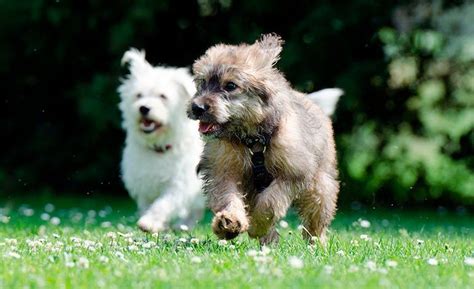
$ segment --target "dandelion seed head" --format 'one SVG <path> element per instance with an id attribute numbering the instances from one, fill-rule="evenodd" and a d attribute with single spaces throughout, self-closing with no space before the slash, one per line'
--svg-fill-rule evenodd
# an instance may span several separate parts
<path id="1" fill-rule="evenodd" d="M 439 263 L 437 259 L 433 258 L 429 258 L 427 261 L 428 264 L 432 266 L 437 266 Z"/>

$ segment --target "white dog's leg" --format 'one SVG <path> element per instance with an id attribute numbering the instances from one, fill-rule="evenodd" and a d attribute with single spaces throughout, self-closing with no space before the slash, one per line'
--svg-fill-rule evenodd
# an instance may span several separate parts
<path id="1" fill-rule="evenodd" d="M 139 220 L 137 224 L 142 231 L 153 232 L 159 232 L 164 230 L 168 228 L 171 220 L 183 206 L 183 201 L 176 192 L 170 189 L 159 198 L 154 201 Z"/>

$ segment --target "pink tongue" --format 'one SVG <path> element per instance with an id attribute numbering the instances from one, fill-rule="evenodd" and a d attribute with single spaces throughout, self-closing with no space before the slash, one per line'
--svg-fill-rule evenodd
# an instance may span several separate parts
<path id="1" fill-rule="evenodd" d="M 202 122 L 199 122 L 199 132 L 202 133 L 206 133 L 212 129 L 213 125 L 214 124 Z"/>

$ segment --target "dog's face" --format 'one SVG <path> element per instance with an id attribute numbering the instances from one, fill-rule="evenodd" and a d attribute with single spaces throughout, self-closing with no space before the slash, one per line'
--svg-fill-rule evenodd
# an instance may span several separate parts
<path id="1" fill-rule="evenodd" d="M 178 122 L 186 121 L 185 116 L 185 104 L 195 92 L 191 77 L 185 69 L 181 69 L 160 67 L 153 67 L 146 61 L 144 53 L 134 49 L 125 52 L 122 62 L 130 64 L 130 74 L 123 80 L 121 85 L 118 90 L 121 98 L 120 108 L 123 116 L 123 126 L 128 132 L 134 134 L 147 143 L 152 143 L 169 130 Z"/>
<path id="2" fill-rule="evenodd" d="M 220 137 L 255 133 L 256 126 L 264 119 L 267 113 L 268 105 L 271 100 L 272 94 L 271 80 L 278 72 L 273 66 L 278 60 L 282 42 L 279 37 L 272 35 L 266 35 L 260 40 L 251 45 L 242 44 L 238 46 L 224 45 L 217 45 L 211 48 L 199 59 L 195 63 L 193 67 L 197 92 L 188 106 L 188 117 L 200 121 L 199 130 L 203 136 Z"/>

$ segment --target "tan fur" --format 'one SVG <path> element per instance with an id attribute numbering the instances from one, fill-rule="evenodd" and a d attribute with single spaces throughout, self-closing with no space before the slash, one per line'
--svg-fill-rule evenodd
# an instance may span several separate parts
<path id="1" fill-rule="evenodd" d="M 277 221 L 285 215 L 290 205 L 294 205 L 298 211 L 303 223 L 305 237 L 317 237 L 324 243 L 326 239 L 326 230 L 334 217 L 339 188 L 335 146 L 331 121 L 320 109 L 303 94 L 292 89 L 281 73 L 273 66 L 279 59 L 282 42 L 278 36 L 266 35 L 252 45 L 243 44 L 236 46 L 219 44 L 209 49 L 193 66 L 198 92 L 192 102 L 201 105 L 207 104 L 209 108 L 205 114 L 197 118 L 189 108 L 190 117 L 218 124 L 221 129 L 215 133 L 214 137 L 207 137 L 201 165 L 206 182 L 205 187 L 210 207 L 215 214 L 212 227 L 218 237 L 230 239 L 245 231 L 252 237 L 257 238 L 264 244 L 279 240 L 274 227 Z M 246 137 L 256 135 L 263 132 L 272 134 L 271 141 L 265 151 L 265 166 L 275 179 L 262 193 L 256 193 L 252 183 L 251 152 L 242 142 Z M 227 91 L 223 88 L 229 80 L 239 87 L 232 91 Z"/>

